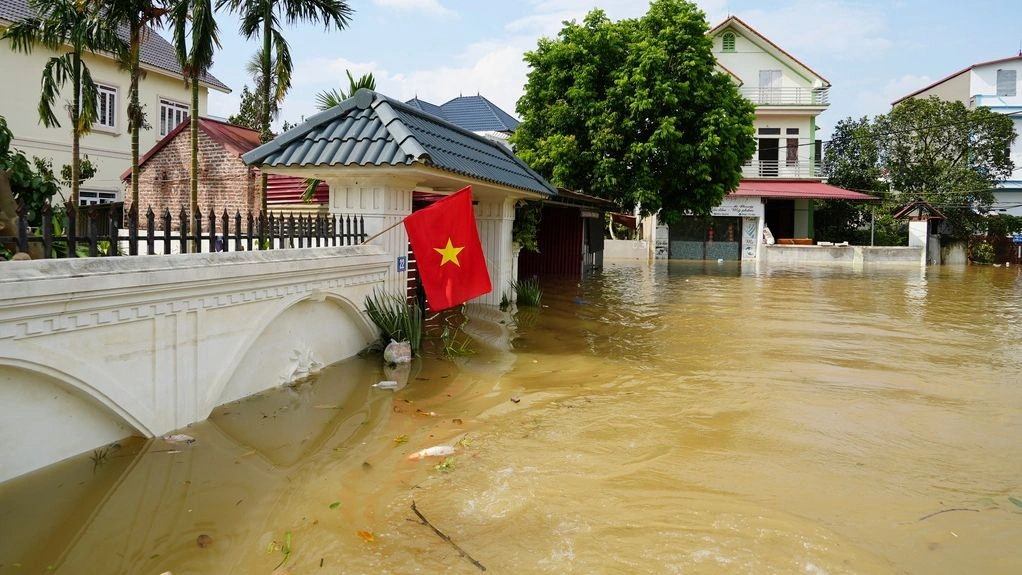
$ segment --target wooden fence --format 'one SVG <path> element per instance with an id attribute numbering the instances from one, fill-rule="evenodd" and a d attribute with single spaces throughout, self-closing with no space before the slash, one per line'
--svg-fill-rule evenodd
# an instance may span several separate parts
<path id="1" fill-rule="evenodd" d="M 167 208 L 162 215 L 155 214 L 151 208 L 140 219 L 136 209 L 130 209 L 124 222 L 120 210 L 106 210 L 102 219 L 99 211 L 86 208 L 78 209 L 68 203 L 54 218 L 54 209 L 46 204 L 41 212 L 42 226 L 38 229 L 30 229 L 24 209 L 18 216 L 16 236 L 0 236 L 0 245 L 10 250 L 29 253 L 34 258 L 58 258 L 90 256 L 143 255 L 214 252 L 356 245 L 364 241 L 366 237 L 363 217 L 335 215 L 253 215 L 250 211 L 245 217 L 238 211 L 232 216 L 225 210 L 218 216 L 212 208 L 205 217 L 199 211 L 192 219 L 183 207 L 175 219 Z"/>

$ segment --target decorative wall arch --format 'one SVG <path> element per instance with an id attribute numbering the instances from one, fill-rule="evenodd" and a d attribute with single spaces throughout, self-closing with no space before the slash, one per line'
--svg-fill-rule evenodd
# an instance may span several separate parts
<path id="1" fill-rule="evenodd" d="M 246 362 L 265 364 L 258 371 L 260 376 L 271 377 L 269 371 L 289 359 L 280 355 L 290 341 L 299 346 L 304 343 L 310 346 L 313 358 L 321 367 L 352 356 L 378 336 L 376 329 L 351 299 L 334 291 L 315 290 L 311 292 L 286 298 L 253 320 L 254 326 L 236 346 L 230 361 L 225 363 L 212 379 L 215 383 L 204 393 L 203 415 L 207 416 L 217 406 L 263 390 L 288 383 L 284 381 L 261 382 L 250 386 L 236 384 L 239 378 L 246 379 L 245 373 L 253 371 Z M 309 323 L 298 341 L 274 332 L 274 325 L 294 326 L 289 321 L 289 314 L 310 315 L 304 307 L 316 307 L 318 312 L 315 323 Z M 356 340 L 354 345 L 344 346 L 337 341 L 330 341 L 324 345 L 324 340 L 347 339 L 341 334 L 347 334 Z M 346 323 L 346 327 L 329 324 L 331 320 Z M 324 346 L 336 349 L 336 353 L 321 351 Z M 292 356 L 295 348 L 287 350 Z"/>

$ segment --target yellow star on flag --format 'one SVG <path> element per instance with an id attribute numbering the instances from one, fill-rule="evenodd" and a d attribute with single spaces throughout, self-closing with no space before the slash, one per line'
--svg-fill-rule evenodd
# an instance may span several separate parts
<path id="1" fill-rule="evenodd" d="M 450 238 L 449 237 L 445 248 L 433 248 L 434 250 L 442 255 L 442 260 L 439 266 L 442 266 L 448 262 L 452 262 L 456 265 L 460 267 L 460 264 L 457 258 L 458 255 L 465 247 L 454 247 Z"/>

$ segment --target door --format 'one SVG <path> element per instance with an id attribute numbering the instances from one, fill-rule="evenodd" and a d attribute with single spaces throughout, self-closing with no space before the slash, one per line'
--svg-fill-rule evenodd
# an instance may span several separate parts
<path id="1" fill-rule="evenodd" d="M 758 143 L 759 175 L 762 177 L 777 177 L 779 174 L 779 138 L 764 138 L 760 137 Z"/>
<path id="2" fill-rule="evenodd" d="M 759 77 L 760 104 L 781 104 L 781 70 L 759 70 Z"/>

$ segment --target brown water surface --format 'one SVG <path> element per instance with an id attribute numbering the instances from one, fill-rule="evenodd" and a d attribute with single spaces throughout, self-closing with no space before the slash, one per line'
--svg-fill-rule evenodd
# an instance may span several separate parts
<path id="1" fill-rule="evenodd" d="M 222 407 L 207 421 L 181 431 L 197 438 L 194 444 L 128 441 L 106 453 L 87 454 L 0 486 L 0 573 L 130 574 L 411 573 L 493 573 L 884 574 L 1021 573 L 1022 561 L 1022 279 L 1017 268 L 845 269 L 819 267 L 768 271 L 734 265 L 670 263 L 651 267 L 616 263 L 581 284 L 544 280 L 543 309 L 518 311 L 513 349 L 456 357 L 415 360 L 407 386 L 395 392 L 369 387 L 385 375 L 377 357 L 333 365 L 312 381 Z M 453 459 L 406 460 L 416 450 L 442 444 L 457 446 Z M 467 554 L 468 558 L 417 518 L 412 506 Z M 480 330 L 499 334 L 507 325 L 474 320 Z"/>

